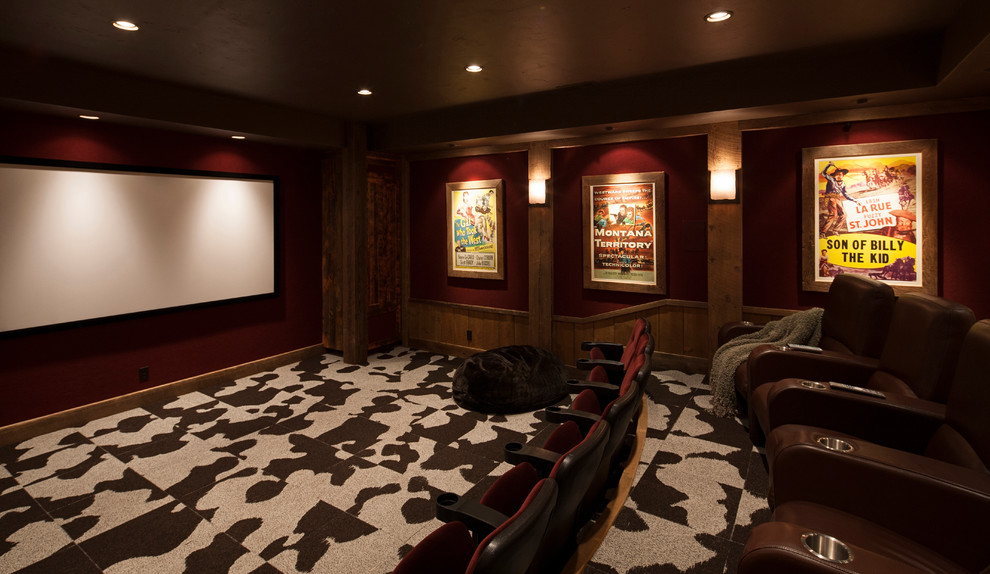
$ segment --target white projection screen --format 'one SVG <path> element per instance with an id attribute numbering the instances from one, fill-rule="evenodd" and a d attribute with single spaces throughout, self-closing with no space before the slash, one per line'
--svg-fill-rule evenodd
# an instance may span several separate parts
<path id="1" fill-rule="evenodd" d="M 29 160 L 2 158 L 0 162 L 0 333 L 194 305 L 276 294 L 276 178 L 205 172 L 157 172 L 98 164 L 34 163 Z"/>

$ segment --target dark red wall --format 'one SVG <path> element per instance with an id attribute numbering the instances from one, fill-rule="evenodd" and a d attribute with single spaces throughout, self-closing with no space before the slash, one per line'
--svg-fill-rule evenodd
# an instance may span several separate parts
<path id="1" fill-rule="evenodd" d="M 707 185 L 707 138 L 695 137 L 560 149 L 553 151 L 554 193 L 554 313 L 566 316 L 585 317 L 647 302 L 666 297 L 704 302 L 707 298 L 707 255 L 706 251 Z M 583 289 L 582 176 L 645 172 L 662 171 L 666 173 L 666 227 L 658 222 L 657 228 L 666 231 L 667 253 L 659 259 L 666 262 L 668 282 L 667 296 L 587 289 Z"/>
<path id="2" fill-rule="evenodd" d="M 18 335 L 0 335 L 0 426 L 320 343 L 321 337 L 321 173 L 319 153 L 234 140 L 22 113 L 0 112 L 0 155 L 169 168 L 271 175 L 279 177 L 279 297 L 223 304 Z M 150 382 L 138 383 L 138 367 L 150 366 Z"/>
<path id="3" fill-rule="evenodd" d="M 412 162 L 410 168 L 410 297 L 428 300 L 524 311 L 528 309 L 528 156 L 525 151 L 507 154 Z M 447 276 L 446 243 L 446 183 L 471 181 L 502 178 L 504 184 L 505 254 L 505 280 L 453 278 Z"/>
<path id="4" fill-rule="evenodd" d="M 807 147 L 922 139 L 938 139 L 939 205 L 939 295 L 970 306 L 979 318 L 990 317 L 990 297 L 986 294 L 990 279 L 990 240 L 984 228 L 990 208 L 990 179 L 987 175 L 987 159 L 990 155 L 990 111 L 852 123 L 846 132 L 841 124 L 747 132 L 743 134 L 744 305 L 782 308 L 799 308 L 824 304 L 824 295 L 801 291 L 801 181 L 801 149 Z"/>

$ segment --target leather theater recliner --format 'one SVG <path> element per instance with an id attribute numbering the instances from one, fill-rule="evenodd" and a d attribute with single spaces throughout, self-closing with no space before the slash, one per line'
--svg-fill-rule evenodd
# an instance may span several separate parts
<path id="1" fill-rule="evenodd" d="M 840 274 L 834 278 L 829 289 L 822 319 L 820 347 L 826 356 L 859 357 L 865 366 L 875 366 L 879 359 L 896 297 L 890 285 L 856 274 Z M 808 368 L 803 362 L 814 354 L 780 349 L 775 345 L 762 345 L 753 350 L 746 361 L 742 362 L 735 371 L 734 382 L 738 396 L 748 403 L 753 389 L 764 383 L 779 380 L 786 377 L 801 377 Z M 721 327 L 719 338 L 720 346 L 735 336 L 760 330 L 761 326 L 732 323 Z"/>
<path id="2" fill-rule="evenodd" d="M 754 390 L 750 403 L 750 433 L 754 444 L 762 444 L 766 432 L 783 424 L 792 423 L 826 426 L 833 420 L 890 430 L 896 428 L 879 420 L 870 420 L 855 410 L 860 403 L 853 401 L 841 402 L 850 394 L 858 395 L 861 388 L 884 393 L 889 397 L 900 396 L 913 397 L 944 404 L 947 399 L 960 347 L 975 318 L 969 307 L 936 296 L 915 293 L 902 295 L 894 305 L 893 315 L 880 359 L 875 368 L 841 356 L 823 355 L 809 358 L 806 364 L 820 366 L 803 374 L 805 381 L 793 378 L 762 385 Z M 823 383 L 829 389 L 821 389 L 810 381 Z"/>
<path id="3" fill-rule="evenodd" d="M 876 411 L 893 410 L 902 412 L 901 428 L 920 427 L 925 431 L 911 430 L 916 442 L 900 441 L 897 449 L 872 441 L 885 438 L 866 433 L 856 436 L 837 430 L 786 424 L 770 432 L 767 451 L 775 503 L 773 521 L 755 527 L 739 561 L 739 573 L 822 572 L 904 573 L 909 572 L 986 572 L 990 564 L 990 419 L 990 319 L 973 324 L 963 344 L 943 417 L 932 416 L 941 410 L 938 404 L 904 396 L 896 405 L 878 398 L 870 399 Z M 932 410 L 924 416 L 912 416 L 912 411 Z"/>
<path id="4" fill-rule="evenodd" d="M 531 465 L 525 463 L 515 467 L 503 475 L 489 488 L 478 507 L 479 512 L 457 514 L 451 510 L 460 506 L 458 496 L 445 493 L 437 498 L 437 517 L 442 520 L 452 516 L 462 519 L 449 521 L 422 540 L 401 560 L 392 574 L 502 574 L 508 572 L 526 572 L 536 553 L 550 519 L 557 495 L 557 486 L 553 479 L 542 479 Z"/>

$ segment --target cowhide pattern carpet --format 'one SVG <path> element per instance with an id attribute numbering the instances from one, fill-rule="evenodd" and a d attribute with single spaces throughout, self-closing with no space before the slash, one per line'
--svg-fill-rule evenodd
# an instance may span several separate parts
<path id="1" fill-rule="evenodd" d="M 510 467 L 501 460 L 505 442 L 543 441 L 550 429 L 541 412 L 512 415 L 485 415 L 461 409 L 452 402 L 451 379 L 459 359 L 397 347 L 372 355 L 367 366 L 347 365 L 331 354 L 182 396 L 161 404 L 132 410 L 0 448 L 0 572 L 165 572 L 337 572 L 350 574 L 387 573 L 411 547 L 437 527 L 432 499 L 444 490 L 472 497 Z M 770 517 L 765 500 L 768 477 L 740 422 L 709 416 L 710 395 L 701 375 L 657 370 L 648 384 L 649 430 L 634 489 L 610 532 L 586 569 L 586 573 L 733 572 L 750 528 Z"/>

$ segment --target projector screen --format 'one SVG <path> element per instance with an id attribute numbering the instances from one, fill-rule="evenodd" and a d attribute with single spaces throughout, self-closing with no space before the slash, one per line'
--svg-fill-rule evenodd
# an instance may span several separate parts
<path id="1" fill-rule="evenodd" d="M 156 172 L 99 164 L 74 164 L 0 158 L 0 333 L 276 293 L 276 178 L 200 172 Z"/>

